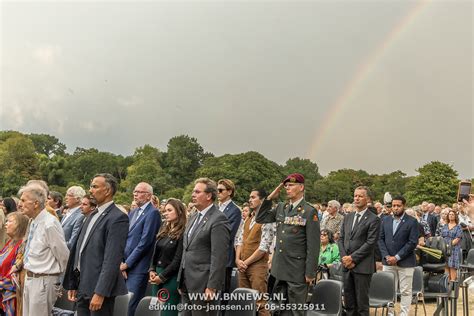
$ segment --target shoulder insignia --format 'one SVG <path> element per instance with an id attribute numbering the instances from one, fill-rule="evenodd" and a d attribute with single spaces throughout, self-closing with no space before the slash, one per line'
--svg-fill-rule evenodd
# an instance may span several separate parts
<path id="1" fill-rule="evenodd" d="M 318 214 L 314 214 L 313 217 L 313 221 L 315 222 L 319 221 Z"/>

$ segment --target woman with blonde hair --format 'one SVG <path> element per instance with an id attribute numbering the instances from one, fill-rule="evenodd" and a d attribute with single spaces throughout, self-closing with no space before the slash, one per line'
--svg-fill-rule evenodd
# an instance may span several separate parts
<path id="1" fill-rule="evenodd" d="M 183 249 L 183 237 L 187 220 L 186 215 L 186 209 L 184 204 L 179 200 L 171 198 L 166 201 L 163 214 L 166 220 L 158 233 L 149 270 L 149 282 L 153 284 L 152 295 L 155 297 L 159 290 L 165 289 L 169 295 L 165 304 L 169 306 L 178 304 L 180 300 L 180 296 L 178 290 L 177 277 L 181 261 Z M 167 308 L 162 311 L 162 315 L 178 315 L 177 309 Z"/>
<path id="2" fill-rule="evenodd" d="M 28 217 L 18 212 L 13 212 L 8 214 L 5 226 L 6 233 L 10 239 L 9 240 L 0 252 L 0 290 L 2 309 L 7 316 L 13 316 L 17 314 L 17 304 L 21 304 L 21 302 L 17 302 L 17 297 L 21 297 L 21 295 L 17 295 L 20 289 L 18 288 L 18 279 L 16 279 L 16 275 L 11 273 L 13 267 L 18 259 L 21 259 L 21 245 L 27 229 L 29 220 Z"/>

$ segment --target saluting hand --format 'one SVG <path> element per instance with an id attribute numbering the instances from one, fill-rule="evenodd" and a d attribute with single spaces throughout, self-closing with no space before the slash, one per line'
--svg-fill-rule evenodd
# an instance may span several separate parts
<path id="1" fill-rule="evenodd" d="M 270 195 L 268 195 L 267 199 L 270 200 L 276 199 L 279 195 L 281 190 L 284 186 L 283 182 L 282 184 L 281 182 L 274 190 Z"/>

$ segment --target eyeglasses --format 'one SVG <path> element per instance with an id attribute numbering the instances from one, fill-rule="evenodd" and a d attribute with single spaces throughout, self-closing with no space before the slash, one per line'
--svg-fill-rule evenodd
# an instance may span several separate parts
<path id="1" fill-rule="evenodd" d="M 328 234 L 326 233 L 322 233 L 319 235 L 324 236 L 328 236 Z"/>
<path id="2" fill-rule="evenodd" d="M 227 189 L 223 188 L 225 189 L 222 188 L 220 188 L 216 190 L 220 193 L 222 193 L 223 191 L 227 191 Z"/>
<path id="3" fill-rule="evenodd" d="M 133 191 L 133 194 L 145 194 L 150 192 L 144 191 L 140 191 L 137 190 Z"/>

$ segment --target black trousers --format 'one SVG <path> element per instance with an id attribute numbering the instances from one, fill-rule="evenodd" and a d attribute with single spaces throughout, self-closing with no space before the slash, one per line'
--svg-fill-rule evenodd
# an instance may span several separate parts
<path id="1" fill-rule="evenodd" d="M 346 313 L 349 316 L 355 315 L 368 316 L 369 314 L 369 291 L 372 275 L 373 274 L 367 274 L 355 273 L 351 270 L 343 273 L 344 289 L 344 298 Z"/>
<path id="2" fill-rule="evenodd" d="M 100 310 L 96 311 L 90 311 L 89 307 L 90 303 L 90 299 L 83 296 L 78 296 L 77 305 L 77 316 L 113 316 L 114 312 L 115 297 L 105 297 L 102 306 Z"/>

